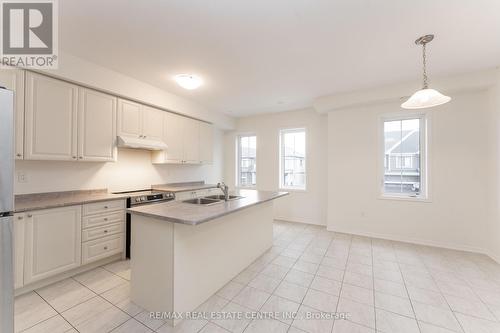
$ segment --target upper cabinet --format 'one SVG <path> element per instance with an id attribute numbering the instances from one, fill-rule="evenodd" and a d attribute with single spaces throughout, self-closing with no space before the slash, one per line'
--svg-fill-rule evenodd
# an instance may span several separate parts
<path id="1" fill-rule="evenodd" d="M 62 81 L 45 76 L 28 72 L 26 75 L 26 94 L 25 133 L 25 159 L 40 160 L 77 160 L 77 118 L 78 96 L 78 86 Z"/>
<path id="2" fill-rule="evenodd" d="M 89 89 L 81 87 L 59 80 L 28 72 L 26 76 L 27 85 L 26 90 L 25 139 L 25 159 L 36 160 L 101 161 L 116 161 L 116 112 L 117 102 L 115 97 Z"/>
<path id="3" fill-rule="evenodd" d="M 15 135 L 15 159 L 23 159 L 24 155 L 23 151 L 24 145 L 24 71 L 16 69 L 6 69 L 4 68 L 0 70 L 0 85 L 14 92 L 14 103 Z"/>
<path id="4" fill-rule="evenodd" d="M 80 88 L 79 93 L 78 118 L 78 159 L 89 161 L 116 161 L 116 125 L 117 99 L 112 96 L 99 92 L 85 88 Z"/>
<path id="5" fill-rule="evenodd" d="M 118 114 L 118 135 L 123 136 L 128 136 L 136 138 L 155 140 L 162 140 L 164 133 L 164 127 L 163 117 L 165 112 L 161 110 L 152 108 L 141 104 L 126 100 L 119 99 Z"/>
<path id="6" fill-rule="evenodd" d="M 214 129 L 212 125 L 204 122 L 199 122 L 199 149 L 200 159 L 201 163 L 210 164 L 213 162 L 213 157 L 214 135 Z"/>
<path id="7" fill-rule="evenodd" d="M 167 145 L 166 151 L 153 152 L 152 163 L 163 164 L 191 164 L 212 163 L 213 147 L 213 125 L 193 119 L 166 112 L 164 116 L 164 133 L 163 140 Z"/>

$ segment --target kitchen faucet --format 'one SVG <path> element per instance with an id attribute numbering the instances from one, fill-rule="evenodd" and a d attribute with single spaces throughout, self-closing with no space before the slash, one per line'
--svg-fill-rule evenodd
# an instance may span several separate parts
<path id="1" fill-rule="evenodd" d="M 228 201 L 229 197 L 229 192 L 228 194 L 229 189 L 227 185 L 226 186 L 224 182 L 221 182 L 217 184 L 217 188 L 220 188 L 222 191 L 224 195 L 224 200 L 227 201 Z"/>

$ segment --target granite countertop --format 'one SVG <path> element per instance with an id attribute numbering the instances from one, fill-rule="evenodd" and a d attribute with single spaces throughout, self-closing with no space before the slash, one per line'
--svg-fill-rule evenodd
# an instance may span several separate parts
<path id="1" fill-rule="evenodd" d="M 203 181 L 197 181 L 193 182 L 175 183 L 169 184 L 165 184 L 153 185 L 150 187 L 154 190 L 161 191 L 175 192 L 174 193 L 178 192 L 193 191 L 205 189 L 215 188 L 218 186 L 215 184 L 207 184 Z"/>
<path id="2" fill-rule="evenodd" d="M 231 201 L 223 202 L 208 206 L 185 203 L 181 201 L 177 201 L 140 206 L 128 209 L 130 213 L 164 220 L 170 222 L 192 225 L 197 225 L 249 207 L 275 199 L 289 194 L 286 192 L 260 191 L 254 190 L 236 190 L 229 194 L 243 196 L 243 198 Z"/>
<path id="3" fill-rule="evenodd" d="M 40 193 L 20 195 L 15 195 L 15 213 L 35 210 L 52 208 L 104 201 L 123 199 L 128 198 L 128 195 L 111 194 L 105 189 L 99 189 L 97 190 L 90 190 L 70 191 L 58 192 Z"/>

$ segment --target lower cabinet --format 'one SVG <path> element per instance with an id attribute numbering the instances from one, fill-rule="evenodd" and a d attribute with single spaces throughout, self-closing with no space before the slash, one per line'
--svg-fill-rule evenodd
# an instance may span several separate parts
<path id="1" fill-rule="evenodd" d="M 80 266 L 81 262 L 81 206 L 71 206 L 59 208 L 28 212 L 25 219 L 25 238 L 24 283 L 25 285 L 63 272 Z"/>

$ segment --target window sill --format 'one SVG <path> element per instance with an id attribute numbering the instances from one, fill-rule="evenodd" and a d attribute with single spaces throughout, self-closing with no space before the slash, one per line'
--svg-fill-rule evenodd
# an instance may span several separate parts
<path id="1" fill-rule="evenodd" d="M 256 190 L 257 188 L 257 186 L 235 186 L 235 189 L 242 190 L 248 189 L 252 190 Z"/>
<path id="2" fill-rule="evenodd" d="M 307 189 L 293 188 L 281 188 L 277 189 L 280 191 L 295 192 L 300 192 L 304 193 L 307 192 Z"/>
<path id="3" fill-rule="evenodd" d="M 378 199 L 384 200 L 401 201 L 420 202 L 427 203 L 431 203 L 432 201 L 430 198 L 426 197 L 415 197 L 405 196 L 387 195 L 379 195 Z"/>

